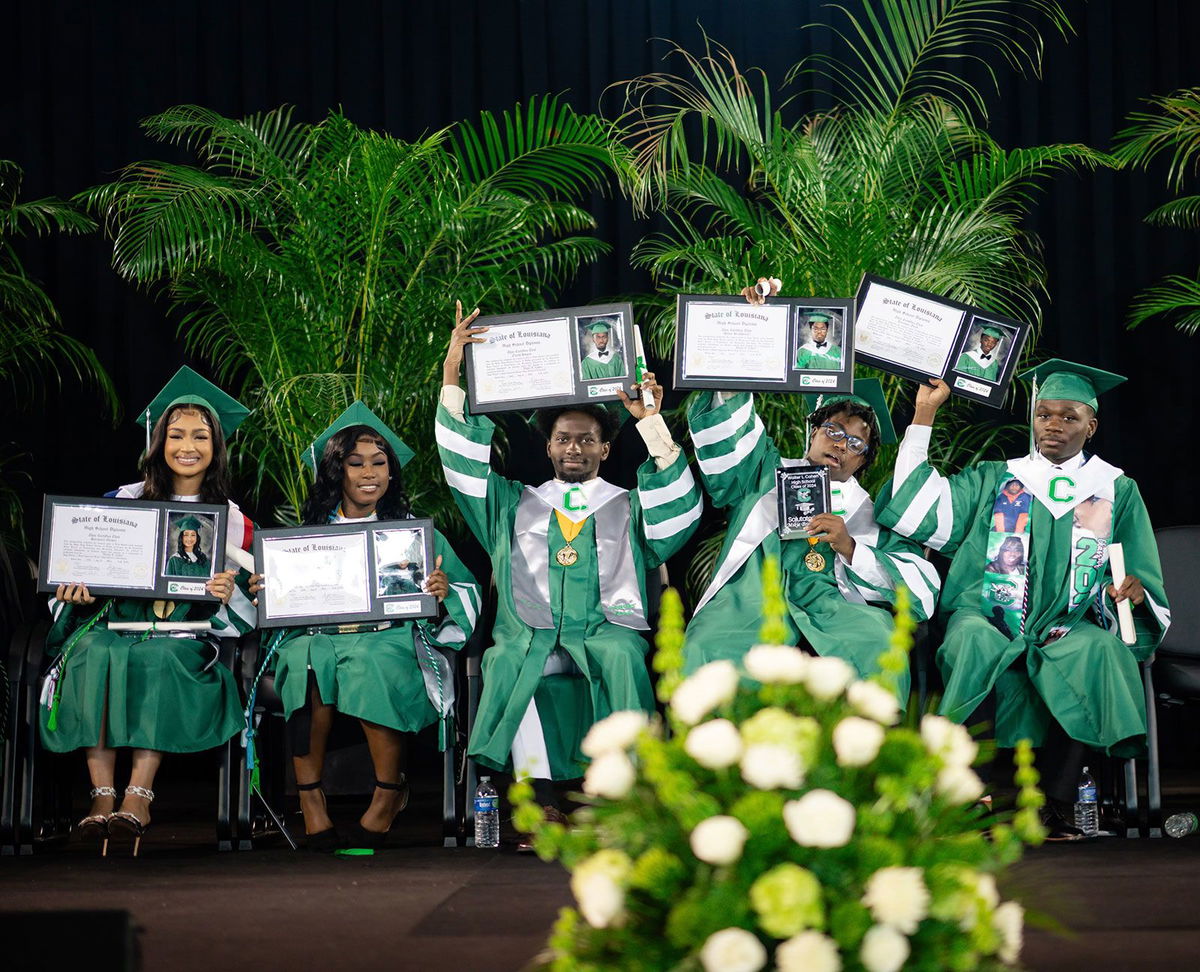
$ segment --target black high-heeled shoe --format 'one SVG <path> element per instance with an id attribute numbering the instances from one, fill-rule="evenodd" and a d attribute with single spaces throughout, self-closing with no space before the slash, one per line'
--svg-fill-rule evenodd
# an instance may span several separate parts
<path id="1" fill-rule="evenodd" d="M 335 827 L 331 826 L 325 830 L 305 835 L 305 850 L 317 852 L 329 852 L 342 847 L 342 840 Z M 297 781 L 297 791 L 303 791 L 320 790 L 323 782 L 319 779 L 313 782 L 302 784 Z"/>
<path id="2" fill-rule="evenodd" d="M 150 828 L 152 822 L 144 822 L 134 814 L 128 811 L 120 810 L 112 814 L 108 822 L 108 831 L 110 838 L 123 834 L 130 834 L 133 838 L 132 856 L 136 858 L 139 854 L 141 841 Z M 141 797 L 151 804 L 155 798 L 154 792 L 148 788 L 132 785 L 126 787 L 125 794 Z"/>
<path id="3" fill-rule="evenodd" d="M 113 813 L 110 811 L 106 813 L 91 814 L 80 819 L 76 825 L 76 830 L 81 840 L 96 840 L 100 842 L 100 848 L 101 856 L 106 856 L 109 842 L 109 831 L 108 826 Z M 94 800 L 98 797 L 110 797 L 115 800 L 117 794 L 115 788 L 108 786 L 100 786 L 90 789 L 89 797 Z"/>
<path id="4" fill-rule="evenodd" d="M 410 795 L 410 789 L 406 775 L 402 773 L 398 782 L 383 782 L 378 780 L 374 780 L 374 786 L 379 789 L 394 791 L 401 793 L 400 801 L 387 830 L 381 832 L 369 830 L 362 826 L 361 822 L 356 822 L 352 838 L 352 846 L 361 848 L 376 849 L 384 845 L 394 823 L 399 814 L 407 807 Z"/>

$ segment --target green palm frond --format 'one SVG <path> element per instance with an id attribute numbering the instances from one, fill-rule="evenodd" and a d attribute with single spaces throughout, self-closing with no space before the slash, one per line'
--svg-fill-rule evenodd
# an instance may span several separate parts
<path id="1" fill-rule="evenodd" d="M 1200 329 L 1200 280 L 1177 275 L 1171 275 L 1140 293 L 1131 304 L 1127 319 L 1128 325 L 1131 329 L 1158 315 L 1162 315 L 1172 322 L 1176 328 L 1190 335 L 1195 335 Z"/>
<path id="2" fill-rule="evenodd" d="M 1123 163 L 1144 167 L 1157 157 L 1168 152 L 1171 156 L 1168 183 L 1177 191 L 1182 188 L 1183 180 L 1200 166 L 1200 87 L 1177 90 L 1169 95 L 1148 99 L 1147 103 L 1158 111 L 1132 112 L 1126 118 L 1131 124 L 1119 132 L 1114 140 L 1113 156 Z"/>
<path id="3" fill-rule="evenodd" d="M 1179 198 L 1168 202 L 1157 208 L 1147 215 L 1146 221 L 1152 225 L 1193 229 L 1200 228 L 1200 196 L 1193 195 Z"/>

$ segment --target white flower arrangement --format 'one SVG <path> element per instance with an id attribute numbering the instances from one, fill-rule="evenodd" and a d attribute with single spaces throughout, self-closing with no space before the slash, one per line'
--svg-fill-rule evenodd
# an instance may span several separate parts
<path id="1" fill-rule="evenodd" d="M 592 806 L 576 814 L 571 827 L 545 822 L 527 783 L 512 786 L 516 826 L 535 834 L 535 847 L 545 859 L 559 858 L 570 868 L 577 909 L 564 909 L 550 938 L 550 963 L 555 970 L 608 967 L 631 955 L 645 968 L 701 967 L 708 972 L 754 972 L 772 965 L 781 970 L 895 972 L 910 962 L 925 967 L 967 968 L 1019 960 L 1024 912 L 1017 902 L 1001 901 L 994 876 L 1043 836 L 1030 746 L 1017 746 L 1018 812 L 987 817 L 976 802 L 983 787 L 971 766 L 978 748 L 964 728 L 936 715 L 898 725 L 899 704 L 889 682 L 907 665 L 906 592 L 900 591 L 896 635 L 880 659 L 880 680 L 860 681 L 840 658 L 798 658 L 798 649 L 756 645 L 742 670 L 729 661 L 709 663 L 683 679 L 682 609 L 674 592 L 665 592 L 655 665 L 670 727 L 619 712 L 593 727 L 587 747 L 594 755 L 583 784 Z M 767 588 L 765 632 L 784 609 L 777 589 Z"/>

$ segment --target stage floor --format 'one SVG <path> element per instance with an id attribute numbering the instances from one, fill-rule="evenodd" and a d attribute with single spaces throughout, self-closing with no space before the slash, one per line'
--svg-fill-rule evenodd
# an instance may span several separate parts
<path id="1" fill-rule="evenodd" d="M 442 848 L 436 845 L 436 792 L 419 793 L 397 833 L 397 845 L 370 857 L 345 858 L 291 851 L 278 846 L 240 853 L 216 854 L 205 822 L 174 816 L 166 809 L 146 840 L 142 859 L 102 859 L 78 843 L 33 857 L 0 859 L 0 912 L 108 909 L 128 909 L 139 929 L 145 970 L 419 969 L 518 970 L 539 954 L 558 909 L 571 899 L 562 869 L 504 846 L 498 851 Z M 1028 968 L 1049 970 L 1194 969 L 1200 950 L 1200 834 L 1180 841 L 1104 839 L 1080 844 L 1048 845 L 1028 853 L 1005 889 L 1068 930 L 1060 933 L 1030 928 L 1023 957 Z M 66 952 L 86 961 L 87 945 L 63 925 L 46 948 L 51 968 L 63 968 Z M 7 935 L 0 934 L 0 968 L 17 969 L 5 960 Z"/>

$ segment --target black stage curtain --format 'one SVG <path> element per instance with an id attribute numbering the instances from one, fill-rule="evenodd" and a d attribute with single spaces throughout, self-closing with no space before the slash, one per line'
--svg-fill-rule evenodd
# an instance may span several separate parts
<path id="1" fill-rule="evenodd" d="M 23 198 L 70 194 L 106 179 L 125 162 L 171 153 L 142 137 L 136 121 L 168 106 L 194 102 L 234 116 L 294 103 L 299 118 L 316 120 L 338 105 L 357 123 L 410 138 L 486 109 L 502 110 L 532 94 L 564 91 L 578 110 L 618 107 L 608 85 L 662 67 L 666 37 L 697 52 L 704 32 L 730 49 L 742 67 L 760 66 L 778 87 L 788 67 L 830 36 L 800 27 L 833 16 L 821 3 L 779 0 L 441 0 L 176 0 L 170 4 L 123 0 L 41 0 L 8 4 L 0 22 L 0 157 L 15 160 L 27 172 Z M 1122 321 L 1133 294 L 1168 273 L 1193 274 L 1200 260 L 1199 233 L 1148 228 L 1141 218 L 1170 195 L 1161 166 L 1152 172 L 1098 172 L 1059 178 L 1043 194 L 1030 225 L 1043 238 L 1050 283 L 1042 345 L 1050 352 L 1124 373 L 1132 380 L 1103 401 L 1097 450 L 1138 478 L 1157 525 L 1195 522 L 1190 479 L 1179 472 L 1197 416 L 1196 342 L 1159 323 L 1128 333 Z M 1200 5 L 1186 0 L 1067 0 L 1077 33 L 1067 41 L 1048 34 L 1043 81 L 1011 79 L 1001 66 L 1002 92 L 993 100 L 991 131 L 1004 146 L 1076 140 L 1104 150 L 1141 98 L 1200 83 L 1193 47 L 1200 30 Z M 60 307 L 67 330 L 93 346 L 115 380 L 128 414 L 135 413 L 184 358 L 164 303 L 123 283 L 109 267 L 109 244 L 95 236 L 20 242 L 20 254 Z M 119 431 L 97 430 L 94 401 L 67 382 L 43 407 L 8 414 L 3 439 L 16 439 L 29 453 L 31 511 L 42 491 L 92 494 L 132 480 L 142 434 L 127 420 Z M 591 268 L 560 298 L 564 304 L 649 290 L 649 280 L 629 267 L 628 252 L 655 223 L 634 221 L 626 201 L 610 194 L 591 203 L 613 255 Z M 618 480 L 627 481 L 638 449 L 631 447 Z"/>

